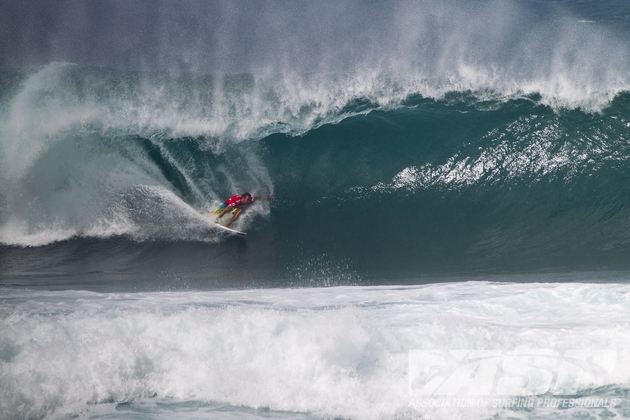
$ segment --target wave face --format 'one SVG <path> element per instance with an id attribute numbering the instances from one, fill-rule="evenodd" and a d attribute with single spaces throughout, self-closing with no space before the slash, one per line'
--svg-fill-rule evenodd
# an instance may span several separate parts
<path id="1" fill-rule="evenodd" d="M 3 248 L 5 273 L 14 280 L 20 274 L 52 272 L 69 276 L 88 273 L 153 278 L 160 272 L 226 278 L 237 265 L 246 281 L 282 279 L 299 285 L 319 277 L 344 282 L 417 278 L 425 274 L 559 270 L 627 269 L 629 226 L 627 175 L 630 36 L 614 18 L 620 10 L 557 1 L 553 7 L 535 2 L 481 2 L 467 6 L 454 2 L 389 3 L 368 25 L 360 25 L 351 3 L 331 9 L 339 16 L 353 16 L 338 37 L 314 31 L 325 14 L 307 24 L 289 7 L 283 19 L 271 19 L 272 10 L 262 10 L 254 28 L 262 34 L 256 44 L 268 59 L 250 60 L 243 73 L 139 72 L 56 62 L 28 71 L 4 71 L 0 80 L 0 242 Z M 244 190 L 261 195 L 277 192 L 279 200 L 254 205 L 236 226 L 250 233 L 244 242 L 226 237 L 197 214 Z M 301 23 L 309 39 L 285 37 L 291 23 Z M 291 39 L 312 52 L 307 60 Z"/>
<path id="2" fill-rule="evenodd" d="M 595 112 L 584 110 L 584 99 L 562 108 L 538 92 L 459 88 L 430 80 L 350 73 L 334 76 L 311 75 L 270 78 L 255 75 L 207 76 L 131 73 L 58 63 L 30 74 L 6 73 L 3 78 L 2 171 L 0 239 L 7 251 L 20 256 L 12 260 L 11 273 L 20 273 L 35 258 L 42 261 L 41 270 L 58 269 L 65 273 L 80 259 L 89 271 L 108 271 L 114 265 L 141 272 L 154 264 L 154 255 L 171 255 L 174 261 L 186 260 L 192 249 L 201 254 L 230 255 L 220 263 L 194 262 L 188 271 L 210 273 L 239 264 L 267 273 L 269 278 L 300 279 L 335 276 L 344 281 L 477 271 L 506 272 L 546 269 L 625 269 L 630 233 L 630 196 L 626 163 L 630 156 L 627 114 L 630 96 L 621 90 Z M 245 191 L 265 195 L 276 191 L 280 200 L 253 205 L 237 226 L 251 233 L 244 244 L 225 237 L 197 213 L 212 208 L 226 197 Z M 143 256 L 129 262 L 129 249 Z M 76 248 L 94 250 L 78 256 Z"/>

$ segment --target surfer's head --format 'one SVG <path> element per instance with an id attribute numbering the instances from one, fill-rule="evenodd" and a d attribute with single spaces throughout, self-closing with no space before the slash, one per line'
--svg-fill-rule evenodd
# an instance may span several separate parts
<path id="1" fill-rule="evenodd" d="M 252 201 L 252 197 L 250 193 L 246 192 L 241 195 L 243 203 L 250 203 Z"/>

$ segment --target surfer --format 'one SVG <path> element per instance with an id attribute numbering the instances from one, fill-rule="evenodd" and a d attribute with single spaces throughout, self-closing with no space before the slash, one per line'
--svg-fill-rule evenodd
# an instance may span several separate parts
<path id="1" fill-rule="evenodd" d="M 244 208 L 256 201 L 261 199 L 274 200 L 276 197 L 275 193 L 266 197 L 260 196 L 252 196 L 250 193 L 246 192 L 241 195 L 235 195 L 229 198 L 212 212 L 215 213 L 219 213 L 214 222 L 218 223 L 220 218 L 222 218 L 226 213 L 231 212 L 233 218 L 224 226 L 229 227 L 234 222 L 235 222 L 242 212 Z"/>

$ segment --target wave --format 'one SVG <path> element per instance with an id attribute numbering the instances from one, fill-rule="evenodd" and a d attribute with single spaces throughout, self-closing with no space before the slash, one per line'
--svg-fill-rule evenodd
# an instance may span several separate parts
<path id="1" fill-rule="evenodd" d="M 281 269 L 335 256 L 334 266 L 348 267 L 347 272 L 411 274 L 418 271 L 488 269 L 526 270 L 534 267 L 622 267 L 629 237 L 625 163 L 628 158 L 628 94 L 611 86 L 587 95 L 591 105 L 601 94 L 608 98 L 597 113 L 588 111 L 580 98 L 570 108 L 558 108 L 539 91 L 529 92 L 524 84 L 511 92 L 494 83 L 492 89 L 462 87 L 461 81 L 406 78 L 390 74 L 307 75 L 276 78 L 256 75 L 216 76 L 133 73 L 56 63 L 29 75 L 5 76 L 0 155 L 3 161 L 0 226 L 0 242 L 9 246 L 40 246 L 64 240 L 125 237 L 135 241 L 171 241 L 223 243 L 226 238 L 197 214 L 244 190 L 257 194 L 280 193 L 281 201 L 253 206 L 237 227 L 273 237 L 272 254 L 279 255 Z"/>

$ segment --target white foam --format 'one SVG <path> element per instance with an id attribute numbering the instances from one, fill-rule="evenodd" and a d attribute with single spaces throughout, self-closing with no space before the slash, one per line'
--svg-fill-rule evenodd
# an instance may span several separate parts
<path id="1" fill-rule="evenodd" d="M 72 229 L 53 225 L 49 227 L 44 226 L 34 229 L 29 229 L 27 221 L 15 218 L 11 218 L 2 226 L 0 226 L 0 243 L 9 245 L 28 246 L 39 246 L 59 241 L 65 240 L 77 235 L 77 231 Z"/>
<path id="2" fill-rule="evenodd" d="M 318 416 L 356 418 L 389 418 L 399 416 L 420 416 L 426 418 L 505 418 L 516 415 L 531 419 L 543 413 L 542 409 L 530 413 L 498 409 L 414 408 L 410 403 L 415 397 L 409 383 L 409 355 L 411 350 L 495 350 L 540 349 L 561 354 L 570 349 L 607 349 L 616 351 L 617 360 L 602 388 L 584 391 L 599 396 L 627 389 L 630 382 L 629 356 L 630 332 L 627 321 L 630 310 L 629 286 L 613 284 L 506 284 L 472 282 L 406 287 L 342 287 L 322 289 L 280 289 L 243 291 L 122 294 L 98 294 L 82 292 L 36 292 L 3 290 L 0 329 L 2 360 L 0 394 L 6 415 L 16 417 L 62 416 L 89 410 L 92 404 L 130 401 L 153 396 L 173 401 L 192 400 L 293 412 L 307 412 Z"/>

